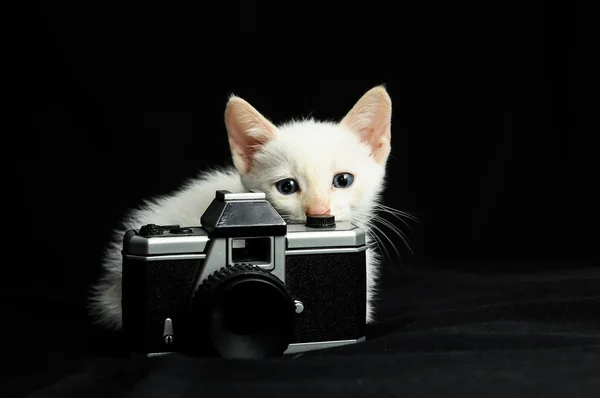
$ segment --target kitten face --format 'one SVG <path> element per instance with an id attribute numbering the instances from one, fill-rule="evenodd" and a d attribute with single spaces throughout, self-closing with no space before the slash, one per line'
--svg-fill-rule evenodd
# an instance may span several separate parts
<path id="1" fill-rule="evenodd" d="M 230 99 L 226 113 L 226 122 L 234 163 L 241 175 L 244 186 L 249 189 L 256 188 L 266 193 L 268 199 L 283 217 L 290 221 L 304 221 L 307 214 L 332 214 L 340 221 L 349 219 L 356 214 L 367 214 L 383 189 L 385 166 L 390 149 L 391 101 L 383 87 L 376 87 L 363 96 L 341 122 L 336 123 L 308 120 L 290 123 L 277 127 L 272 124 L 246 102 L 234 96 Z"/>
<path id="2" fill-rule="evenodd" d="M 370 157 L 370 148 L 345 126 L 311 121 L 303 121 L 279 127 L 277 137 L 267 143 L 255 154 L 253 166 L 249 173 L 242 176 L 243 184 L 249 188 L 256 188 L 266 193 L 269 200 L 278 211 L 288 219 L 294 221 L 305 221 L 305 214 L 333 214 L 339 221 L 347 219 L 352 212 L 368 210 L 369 206 L 382 187 L 384 168 Z"/>

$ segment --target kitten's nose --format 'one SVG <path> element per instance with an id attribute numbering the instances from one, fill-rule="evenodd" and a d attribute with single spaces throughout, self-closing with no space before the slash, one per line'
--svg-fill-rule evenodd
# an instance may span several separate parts
<path id="1" fill-rule="evenodd" d="M 310 206 L 306 209 L 305 213 L 307 216 L 314 215 L 318 215 L 329 214 L 330 212 L 330 208 L 325 205 L 312 205 L 314 206 Z"/>

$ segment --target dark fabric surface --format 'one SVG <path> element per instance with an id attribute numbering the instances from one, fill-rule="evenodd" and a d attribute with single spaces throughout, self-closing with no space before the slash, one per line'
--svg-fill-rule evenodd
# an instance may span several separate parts
<path id="1" fill-rule="evenodd" d="M 381 320 L 369 328 L 367 343 L 261 361 L 238 361 L 184 357 L 179 355 L 151 358 L 123 355 L 118 336 L 101 332 L 91 327 L 67 322 L 66 317 L 45 315 L 34 321 L 24 312 L 11 316 L 24 332 L 19 337 L 23 343 L 11 363 L 5 396 L 58 397 L 188 397 L 207 396 L 240 397 L 321 396 L 325 397 L 408 396 L 428 397 L 457 396 L 506 397 L 510 396 L 579 397 L 600 397 L 600 269 L 587 269 L 499 275 L 480 275 L 431 270 L 412 270 L 387 276 L 382 293 Z"/>

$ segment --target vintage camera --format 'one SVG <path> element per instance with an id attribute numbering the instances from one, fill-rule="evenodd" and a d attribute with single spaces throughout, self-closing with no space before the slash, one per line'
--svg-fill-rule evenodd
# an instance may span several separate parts
<path id="1" fill-rule="evenodd" d="M 125 233 L 123 244 L 122 317 L 125 336 L 132 351 L 150 355 L 173 352 L 196 356 L 218 356 L 228 358 L 260 358 L 354 343 L 364 340 L 366 319 L 366 250 L 365 231 L 348 222 L 336 222 L 334 216 L 308 217 L 305 224 L 287 224 L 267 200 L 264 193 L 256 190 L 235 193 L 221 190 L 201 217 L 200 226 L 158 225 L 151 224 Z"/>

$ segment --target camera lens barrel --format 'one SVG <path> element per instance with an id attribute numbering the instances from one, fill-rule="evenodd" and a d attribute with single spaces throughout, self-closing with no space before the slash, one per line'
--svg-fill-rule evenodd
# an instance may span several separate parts
<path id="1" fill-rule="evenodd" d="M 203 348 L 206 354 L 211 354 L 226 358 L 262 358 L 280 356 L 288 347 L 293 337 L 296 305 L 284 284 L 276 277 L 258 267 L 246 264 L 237 264 L 222 268 L 206 279 L 197 290 L 192 303 L 192 312 L 194 333 L 197 337 L 193 344 Z"/>

